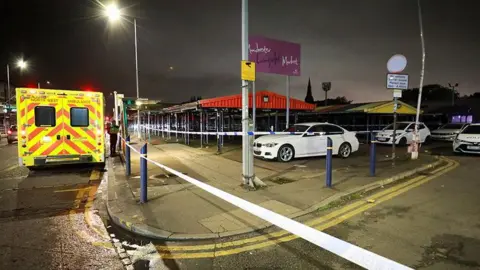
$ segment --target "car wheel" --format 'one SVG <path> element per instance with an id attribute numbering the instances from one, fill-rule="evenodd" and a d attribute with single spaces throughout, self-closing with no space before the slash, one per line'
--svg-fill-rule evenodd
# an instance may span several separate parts
<path id="1" fill-rule="evenodd" d="M 290 145 L 284 145 L 280 147 L 280 148 L 277 155 L 277 159 L 282 162 L 287 162 L 291 161 L 294 157 L 294 148 Z"/>
<path id="2" fill-rule="evenodd" d="M 425 139 L 424 144 L 427 145 L 431 143 L 431 137 L 429 136 L 428 135 Z"/>
<path id="3" fill-rule="evenodd" d="M 348 158 L 352 152 L 351 147 L 349 143 L 344 143 L 342 144 L 341 144 L 338 151 L 338 155 L 343 158 Z"/>
<path id="4" fill-rule="evenodd" d="M 406 146 L 407 145 L 407 141 L 406 137 L 402 137 L 399 142 L 399 145 L 402 146 Z"/>

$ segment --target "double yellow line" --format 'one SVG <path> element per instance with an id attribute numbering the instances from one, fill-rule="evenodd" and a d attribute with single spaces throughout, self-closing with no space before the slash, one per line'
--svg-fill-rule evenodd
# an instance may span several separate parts
<path id="1" fill-rule="evenodd" d="M 209 244 L 195 245 L 176 245 L 172 246 L 158 245 L 155 247 L 163 259 L 187 259 L 204 258 L 233 255 L 243 252 L 264 248 L 293 240 L 300 237 L 291 234 L 287 231 L 281 230 L 254 237 L 239 240 Z M 362 200 L 352 203 L 321 217 L 309 221 L 304 224 L 321 231 L 336 225 L 381 203 L 389 200 L 442 175 L 458 167 L 459 163 L 453 160 L 445 158 L 440 158 L 448 163 L 444 166 L 434 170 L 428 175 L 419 176 L 370 196 Z"/>

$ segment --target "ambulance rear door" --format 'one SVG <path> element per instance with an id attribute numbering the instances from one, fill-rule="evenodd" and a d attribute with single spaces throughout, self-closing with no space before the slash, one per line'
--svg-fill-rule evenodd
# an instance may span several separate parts
<path id="1" fill-rule="evenodd" d="M 68 112 L 69 116 L 69 120 L 64 122 L 64 126 L 65 148 L 69 153 L 79 155 L 81 162 L 98 162 L 100 152 L 98 142 L 99 119 L 97 119 L 97 108 L 95 100 L 91 92 L 71 91 L 64 100 L 63 106 L 64 110 Z"/>

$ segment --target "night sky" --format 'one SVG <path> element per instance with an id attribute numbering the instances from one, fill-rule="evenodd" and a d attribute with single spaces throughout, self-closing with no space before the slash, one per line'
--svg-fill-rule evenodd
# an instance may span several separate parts
<path id="1" fill-rule="evenodd" d="M 409 60 L 406 71 L 410 76 L 410 87 L 418 87 L 421 61 L 421 51 L 416 0 L 288 0 L 250 0 L 250 33 L 302 44 L 302 76 L 291 78 L 291 96 L 304 100 L 307 82 L 311 77 L 314 98 L 322 100 L 321 81 L 332 81 L 331 97 L 344 96 L 357 102 L 390 99 L 392 94 L 385 88 L 386 61 L 394 54 L 401 53 Z M 116 90 L 128 96 L 135 96 L 135 75 L 133 25 L 125 20 L 122 24 L 112 25 L 103 17 L 100 4 L 93 0 L 1 0 L 1 38 L 0 64 L 13 63 L 17 57 L 24 56 L 31 66 L 29 72 L 12 71 L 12 82 L 17 85 L 34 84 L 48 80 L 52 82 L 52 89 L 76 89 L 89 87 L 108 93 Z M 140 96 L 172 102 L 186 101 L 192 96 L 212 97 L 240 93 L 239 62 L 241 58 L 241 0 L 235 0 L 149 0 L 139 1 L 119 1 L 117 6 L 126 7 L 124 12 L 137 18 L 139 46 Z M 461 95 L 479 91 L 480 77 L 480 21 L 478 0 L 447 1 L 433 0 L 421 0 L 427 53 L 425 83 L 439 83 L 458 82 Z M 285 77 L 279 75 L 257 74 L 257 89 L 267 89 L 283 94 L 285 90 Z M 2 73 L 0 79 L 6 80 Z"/>

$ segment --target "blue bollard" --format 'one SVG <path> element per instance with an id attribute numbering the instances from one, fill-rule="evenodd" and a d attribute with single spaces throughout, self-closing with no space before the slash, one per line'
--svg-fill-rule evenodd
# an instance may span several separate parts
<path id="1" fill-rule="evenodd" d="M 326 186 L 330 188 L 332 185 L 332 155 L 333 143 L 331 138 L 327 137 L 327 147 L 326 166 Z"/>
<path id="2" fill-rule="evenodd" d="M 140 161 L 140 202 L 142 203 L 146 203 L 147 201 L 147 178 L 148 174 L 147 169 L 147 160 L 142 157 L 147 157 L 147 144 L 146 144 L 141 148 L 140 153 L 141 154 Z"/>
<path id="3" fill-rule="evenodd" d="M 374 134 L 372 133 L 371 137 L 370 152 L 370 176 L 375 176 L 376 168 L 376 139 Z"/>
<path id="4" fill-rule="evenodd" d="M 131 172 L 131 151 L 129 146 L 130 142 L 130 135 L 128 135 L 126 139 L 125 157 L 126 169 L 126 176 L 130 176 Z"/>

